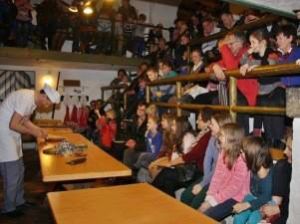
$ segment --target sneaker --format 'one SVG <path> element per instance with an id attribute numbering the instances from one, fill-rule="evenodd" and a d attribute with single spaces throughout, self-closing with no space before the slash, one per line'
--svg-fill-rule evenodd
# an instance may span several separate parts
<path id="1" fill-rule="evenodd" d="M 3 213 L 3 215 L 4 215 L 11 218 L 17 218 L 22 216 L 25 214 L 21 211 L 16 209 L 17 210 L 15 210 L 8 212 Z"/>
<path id="2" fill-rule="evenodd" d="M 20 210 L 29 209 L 37 206 L 37 204 L 33 202 L 26 201 L 26 202 L 22 204 L 17 206 L 17 210 Z"/>

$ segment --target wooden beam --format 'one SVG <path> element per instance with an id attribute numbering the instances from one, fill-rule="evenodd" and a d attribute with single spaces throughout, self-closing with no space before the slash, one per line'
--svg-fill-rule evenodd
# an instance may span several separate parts
<path id="1" fill-rule="evenodd" d="M 234 106 L 230 108 L 232 109 L 231 110 L 238 113 L 256 114 L 265 114 L 270 115 L 268 114 L 277 115 L 285 115 L 285 113 L 286 109 L 282 107 L 269 107 L 251 106 Z"/>
<path id="2" fill-rule="evenodd" d="M 227 77 L 244 78 L 257 78 L 262 77 L 261 74 L 263 74 L 263 77 L 279 76 L 290 75 L 300 75 L 300 66 L 294 63 L 292 64 L 280 64 L 274 65 L 260 66 L 252 70 L 251 72 L 247 73 L 245 77 L 241 75 L 239 69 L 227 71 L 224 72 Z M 148 85 L 153 86 L 157 85 L 174 84 L 178 81 L 184 82 L 197 81 L 212 79 L 214 78 L 214 74 L 206 73 L 198 73 L 194 74 L 177 76 L 177 77 L 163 79 L 149 83 Z"/>
<path id="3" fill-rule="evenodd" d="M 98 70 L 102 69 L 113 70 L 120 68 L 126 68 L 131 70 L 136 68 L 139 64 L 148 60 L 141 59 L 112 56 L 103 55 L 81 54 L 69 53 L 53 51 L 49 51 L 33 49 L 25 48 L 18 48 L 2 47 L 0 50 L 0 65 L 30 66 L 53 67 L 80 69 L 94 69 Z"/>
<path id="4" fill-rule="evenodd" d="M 154 3 L 158 3 L 166 5 L 176 6 L 180 6 L 179 5 L 181 1 L 182 0 L 139 0 L 142 1 Z"/>

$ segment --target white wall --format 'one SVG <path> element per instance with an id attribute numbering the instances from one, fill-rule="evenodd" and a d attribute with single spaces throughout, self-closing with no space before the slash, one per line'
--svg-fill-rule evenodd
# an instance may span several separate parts
<path id="1" fill-rule="evenodd" d="M 84 70 L 60 70 L 60 79 L 58 87 L 58 91 L 59 91 L 61 95 L 66 96 L 66 95 L 73 96 L 89 96 L 89 101 L 101 98 L 101 87 L 109 85 L 112 79 L 116 78 L 117 71 L 106 71 Z M 54 119 L 58 119 L 63 120 L 65 115 L 65 104 L 61 102 L 61 105 L 55 109 L 55 114 Z M 79 80 L 81 85 L 80 87 L 63 87 L 63 80 Z M 52 112 L 48 113 L 38 113 L 36 117 L 39 119 L 50 119 L 52 115 Z M 53 72 L 54 80 L 58 73 Z M 42 77 L 42 74 L 38 73 L 37 72 L 37 76 Z M 41 78 L 37 78 L 38 81 Z"/>
<path id="2" fill-rule="evenodd" d="M 60 79 L 58 87 L 58 90 L 62 95 L 67 94 L 74 96 L 77 95 L 85 95 L 89 96 L 89 100 L 92 100 L 101 98 L 101 87 L 106 86 L 117 76 L 117 71 L 111 70 L 103 70 L 99 71 L 95 70 L 74 70 L 70 69 L 50 68 L 46 68 L 19 66 L 4 66 L 0 65 L 0 70 L 25 71 L 35 71 L 36 90 L 40 90 L 43 86 L 46 78 L 49 82 L 50 79 L 52 83 L 49 83 L 55 88 L 57 84 L 58 73 L 60 72 Z M 69 87 L 63 88 L 63 79 L 72 80 L 80 80 L 81 86 L 80 88 L 75 88 Z M 62 104 L 56 108 L 55 113 L 55 119 L 63 119 L 65 114 L 65 108 L 63 104 Z M 52 112 L 44 113 L 46 112 L 36 113 L 36 119 L 50 119 L 52 115 Z M 109 95 L 109 91 L 106 97 L 106 99 Z M 77 90 L 81 90 L 80 94 Z"/>

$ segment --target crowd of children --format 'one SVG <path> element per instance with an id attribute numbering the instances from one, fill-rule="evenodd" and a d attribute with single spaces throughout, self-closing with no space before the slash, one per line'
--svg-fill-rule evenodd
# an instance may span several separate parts
<path id="1" fill-rule="evenodd" d="M 184 203 L 216 220 L 220 221 L 229 216 L 233 218 L 233 223 L 285 223 L 288 216 L 289 192 L 289 184 L 291 180 L 291 135 L 286 136 L 286 143 L 281 142 L 289 124 L 284 116 L 254 115 L 254 127 L 253 132 L 249 134 L 249 114 L 238 114 L 237 123 L 233 123 L 228 113 L 213 113 L 210 109 L 206 108 L 200 111 L 196 123 L 199 131 L 196 135 L 187 116 L 177 118 L 165 109 L 145 104 L 145 87 L 148 82 L 178 76 L 169 60 L 160 60 L 156 67 L 148 67 L 144 63 L 139 69 L 137 77 L 128 87 L 124 93 L 130 96 L 130 103 L 126 113 L 126 117 L 118 126 L 113 111 L 108 111 L 103 114 L 96 110 L 91 115 L 95 114 L 100 146 L 132 169 L 136 181 L 149 183 L 171 196 L 179 198 Z M 219 44 L 221 59 L 206 66 L 201 50 L 196 49 L 191 52 L 193 65 L 189 66 L 190 71 L 198 72 L 203 71 L 214 73 L 214 79 L 207 82 L 187 83 L 183 88 L 184 93 L 181 99 L 176 99 L 174 86 L 168 84 L 150 87 L 150 96 L 152 101 L 171 102 L 175 100 L 204 104 L 228 104 L 227 78 L 224 71 L 239 68 L 242 75 L 247 77 L 248 73 L 257 66 L 296 62 L 300 65 L 300 48 L 295 45 L 296 35 L 296 28 L 288 24 L 278 27 L 273 41 L 265 28 L 249 32 L 249 44 L 244 34 L 240 33 L 229 33 Z M 237 83 L 239 105 L 262 106 L 285 106 L 285 89 L 295 86 L 299 86 L 299 76 L 290 76 L 281 78 L 274 77 L 239 79 Z M 285 147 L 286 160 L 278 161 L 274 166 L 269 147 Z M 119 131 L 125 131 L 122 142 L 117 144 Z M 184 188 L 180 195 L 178 190 Z"/>

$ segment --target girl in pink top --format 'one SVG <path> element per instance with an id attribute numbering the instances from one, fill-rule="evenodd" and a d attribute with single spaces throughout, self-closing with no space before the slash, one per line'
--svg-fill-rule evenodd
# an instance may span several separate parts
<path id="1" fill-rule="evenodd" d="M 209 187 L 205 201 L 201 206 L 199 210 L 214 219 L 220 221 L 232 213 L 233 207 L 236 203 L 241 202 L 245 196 L 249 193 L 250 177 L 250 173 L 247 167 L 245 160 L 242 155 L 241 150 L 242 146 L 241 146 L 244 135 L 244 130 L 237 124 L 232 123 L 222 126 L 219 137 L 220 147 L 220 153 L 217 161 L 216 168 Z"/>

